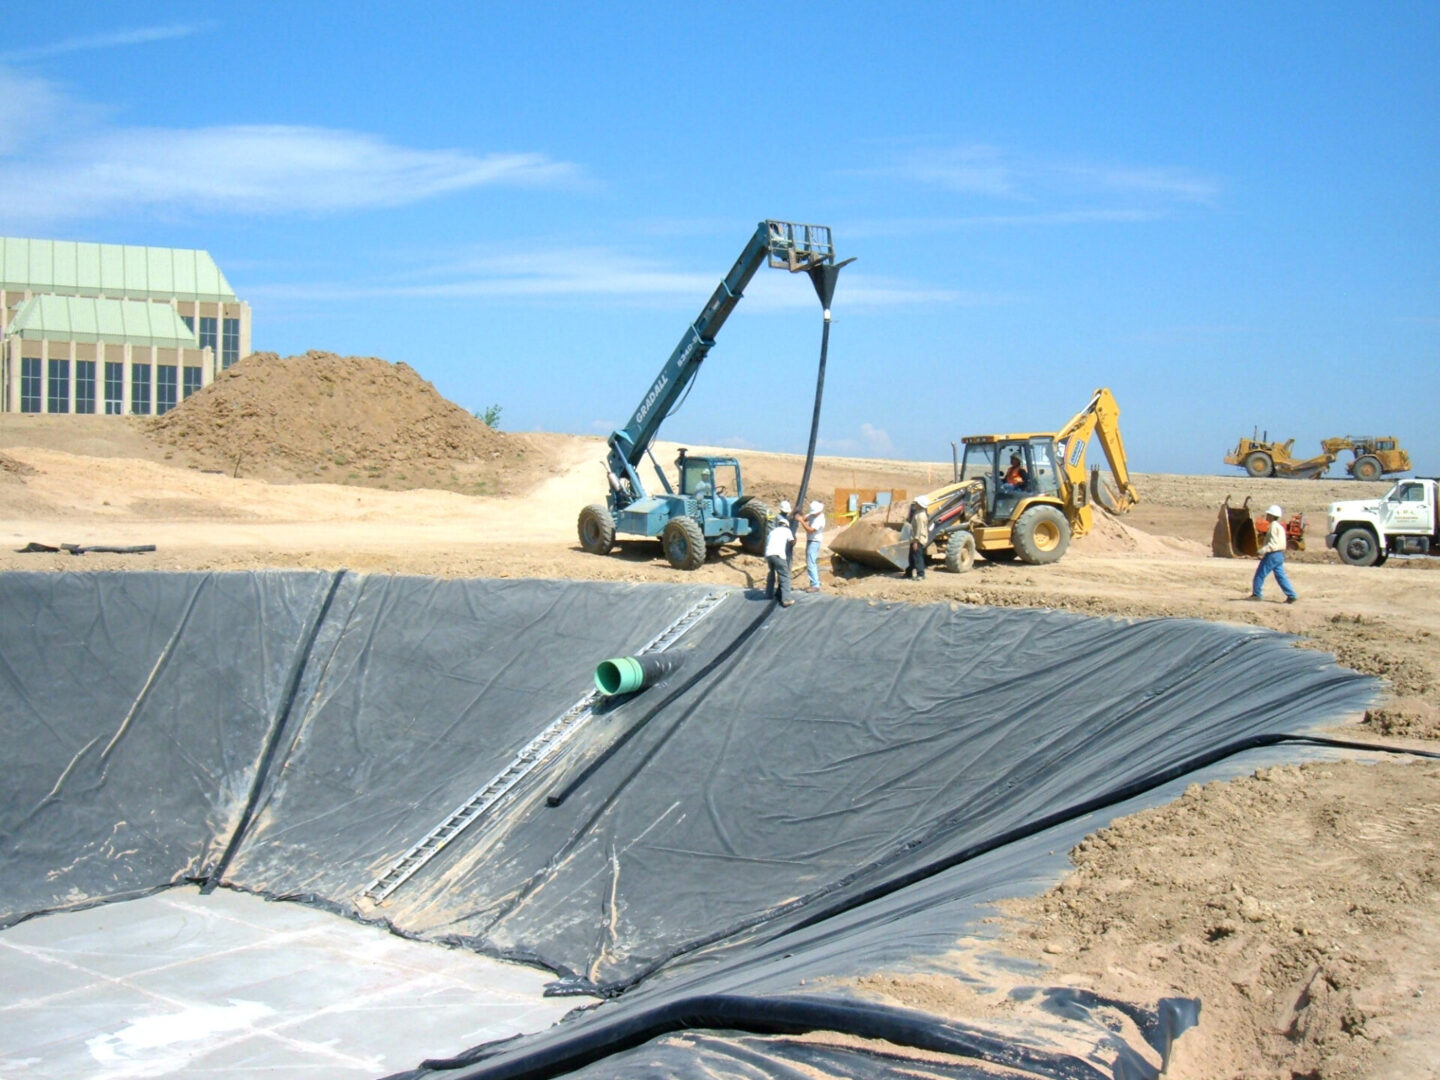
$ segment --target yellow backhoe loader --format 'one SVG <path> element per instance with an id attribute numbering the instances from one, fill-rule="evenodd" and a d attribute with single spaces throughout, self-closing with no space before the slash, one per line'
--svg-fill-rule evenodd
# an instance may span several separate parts
<path id="1" fill-rule="evenodd" d="M 927 549 L 942 554 L 947 568 L 956 573 L 970 570 L 977 553 L 994 562 L 1018 560 L 1033 565 L 1053 563 L 1062 557 L 1072 540 L 1091 531 L 1093 502 L 1119 514 L 1140 500 L 1132 485 L 1118 422 L 1119 408 L 1108 388 L 1099 388 L 1087 405 L 1058 432 L 965 436 L 964 453 L 953 482 L 919 497 L 927 508 L 931 528 Z M 881 569 L 903 569 L 907 566 L 910 532 L 905 506 L 882 508 L 861 518 L 830 542 L 831 551 L 843 559 Z M 1117 488 L 1112 494 L 1100 479 L 1098 468 L 1087 470 L 1086 451 L 1092 436 L 1100 440 Z"/>

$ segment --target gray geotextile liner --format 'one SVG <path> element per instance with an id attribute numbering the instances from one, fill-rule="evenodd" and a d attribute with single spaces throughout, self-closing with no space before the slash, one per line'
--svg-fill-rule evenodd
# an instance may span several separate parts
<path id="1" fill-rule="evenodd" d="M 772 955 L 760 987 L 747 978 L 718 996 L 705 977 L 773 942 L 856 925 L 856 954 L 890 958 L 874 928 L 910 910 L 908 952 L 942 951 L 953 927 L 910 899 L 937 881 L 958 882 L 945 895 L 975 891 L 965 876 L 984 866 L 986 891 L 1028 882 L 1026 863 L 1004 857 L 1038 832 L 1165 782 L 1236 750 L 1333 721 L 1369 702 L 1375 684 L 1274 632 L 1181 620 L 1104 620 L 1048 611 L 878 604 L 809 596 L 786 611 L 738 589 L 677 645 L 687 662 L 663 683 L 601 709 L 567 748 L 381 904 L 365 898 L 364 888 L 588 690 L 598 661 L 635 651 L 713 587 L 541 581 L 452 581 L 272 571 L 258 574 L 0 574 L 0 736 L 11 749 L 0 768 L 0 922 L 192 879 L 313 902 L 423 936 L 540 962 L 581 988 L 616 996 L 723 1027 L 756 1011 L 750 993 L 791 993 L 789 950 Z M 649 974 L 688 970 L 684 995 L 648 993 Z"/>
<path id="2" fill-rule="evenodd" d="M 330 580 L 327 575 L 291 574 L 0 573 L 0 807 L 0 926 L 37 912 L 143 892 L 178 881 L 206 876 L 241 817 L 268 730 L 281 710 L 307 637 L 320 617 Z"/>

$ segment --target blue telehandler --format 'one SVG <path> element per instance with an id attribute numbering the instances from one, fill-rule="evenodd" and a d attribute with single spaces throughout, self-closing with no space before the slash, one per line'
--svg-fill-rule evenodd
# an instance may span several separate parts
<path id="1" fill-rule="evenodd" d="M 824 268 L 831 268 L 829 289 L 833 289 L 834 250 L 829 227 L 768 220 L 760 222 L 739 258 L 685 334 L 642 399 L 626 427 L 610 434 L 605 467 L 609 490 L 605 504 L 592 504 L 581 510 L 577 525 L 580 544 L 587 553 L 609 554 L 619 537 L 659 538 L 666 559 L 677 569 L 696 570 L 704 563 L 708 549 L 738 541 L 746 552 L 763 554 L 771 511 L 765 504 L 744 494 L 740 465 L 734 457 L 693 456 L 681 448 L 677 462 L 678 487 L 674 487 L 650 450 L 662 423 L 686 391 L 748 283 L 761 265 L 810 273 L 828 313 L 828 293 L 822 283 Z M 648 494 L 639 474 L 640 465 L 649 457 L 664 493 Z"/>

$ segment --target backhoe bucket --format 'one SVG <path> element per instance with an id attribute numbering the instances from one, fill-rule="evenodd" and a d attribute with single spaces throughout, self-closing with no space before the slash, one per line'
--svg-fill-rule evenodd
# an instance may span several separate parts
<path id="1" fill-rule="evenodd" d="M 1258 557 L 1259 542 L 1250 505 L 1250 497 L 1246 498 L 1242 507 L 1230 507 L 1228 495 L 1220 508 L 1212 536 L 1212 552 L 1214 556 L 1223 558 Z"/>
<path id="2" fill-rule="evenodd" d="M 829 547 L 833 553 L 858 564 L 882 570 L 904 570 L 908 567 L 909 531 L 904 521 L 891 523 L 870 521 L 861 518 L 829 542 Z"/>

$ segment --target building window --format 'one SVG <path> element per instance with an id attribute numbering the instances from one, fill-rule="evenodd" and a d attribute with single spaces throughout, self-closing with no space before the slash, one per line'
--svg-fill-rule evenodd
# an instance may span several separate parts
<path id="1" fill-rule="evenodd" d="M 38 357 L 22 357 L 21 366 L 21 411 L 25 413 L 40 413 L 42 409 L 42 360 Z"/>
<path id="2" fill-rule="evenodd" d="M 151 385 L 149 365 L 144 364 L 132 363 L 131 368 L 131 413 L 135 415 L 148 415 L 151 410 L 151 404 L 150 393 Z"/>
<path id="3" fill-rule="evenodd" d="M 239 320 L 232 318 L 224 318 L 223 323 L 223 339 L 222 368 L 227 368 L 238 361 L 240 337 Z"/>
<path id="4" fill-rule="evenodd" d="M 172 410 L 177 405 L 177 365 L 166 365 L 162 364 L 157 366 L 156 407 L 156 415 L 162 415 Z"/>
<path id="5" fill-rule="evenodd" d="M 77 414 L 93 414 L 96 410 L 96 361 L 76 361 L 75 370 L 75 410 Z"/>
<path id="6" fill-rule="evenodd" d="M 211 349 L 213 354 L 219 356 L 218 339 L 218 320 L 214 317 L 203 317 L 199 317 L 199 329 L 198 336 L 199 344 L 202 349 L 207 347 Z"/>
<path id="7" fill-rule="evenodd" d="M 194 316 L 180 315 L 179 317 L 185 324 L 193 335 L 195 329 L 194 324 Z"/>
<path id="8" fill-rule="evenodd" d="M 69 413 L 70 363 L 68 359 L 50 359 L 48 363 L 48 412 L 53 413 Z"/>
<path id="9" fill-rule="evenodd" d="M 121 415 L 123 411 L 123 389 L 124 367 L 122 362 L 105 361 L 105 414 L 110 415 Z"/>
<path id="10" fill-rule="evenodd" d="M 200 367 L 186 366 L 182 368 L 183 388 L 183 394 L 186 399 L 201 388 L 203 372 Z"/>

